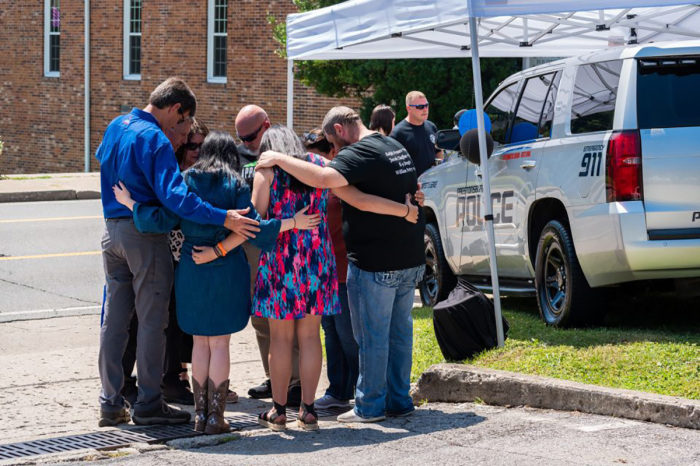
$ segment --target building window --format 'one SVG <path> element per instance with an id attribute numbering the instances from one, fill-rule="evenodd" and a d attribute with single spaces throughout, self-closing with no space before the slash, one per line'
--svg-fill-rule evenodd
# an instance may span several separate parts
<path id="1" fill-rule="evenodd" d="M 142 0 L 124 0 L 124 63 L 123 67 L 124 79 L 137 80 L 141 80 L 141 52 L 142 12 Z"/>
<path id="2" fill-rule="evenodd" d="M 60 77 L 60 0 L 45 0 L 45 5 L 44 24 L 45 28 L 44 41 L 44 74 L 48 77 Z"/>
<path id="3" fill-rule="evenodd" d="M 227 0 L 208 0 L 208 34 L 207 73 L 209 82 L 225 83 L 227 75 L 227 27 L 228 5 Z"/>

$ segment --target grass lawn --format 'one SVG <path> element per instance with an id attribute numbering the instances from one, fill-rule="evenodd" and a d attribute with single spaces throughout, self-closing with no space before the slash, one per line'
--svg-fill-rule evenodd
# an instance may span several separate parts
<path id="1" fill-rule="evenodd" d="M 464 362 L 475 366 L 557 378 L 609 387 L 630 389 L 700 400 L 700 306 L 659 294 L 636 299 L 617 299 L 604 327 L 583 329 L 553 329 L 540 322 L 535 299 L 502 299 L 503 312 L 511 326 L 504 348 L 486 351 Z M 431 308 L 414 309 L 414 357 L 412 381 L 416 382 L 420 374 L 433 364 L 445 362 L 434 336 Z"/>

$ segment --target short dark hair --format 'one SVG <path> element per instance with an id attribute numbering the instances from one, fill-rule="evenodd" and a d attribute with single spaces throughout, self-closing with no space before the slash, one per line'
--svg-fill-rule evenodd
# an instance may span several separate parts
<path id="1" fill-rule="evenodd" d="M 194 94 L 188 85 L 181 79 L 176 77 L 172 77 L 159 84 L 151 94 L 149 100 L 149 104 L 161 109 L 177 104 L 182 105 L 179 111 L 182 115 L 188 111 L 191 118 L 195 115 L 197 102 Z"/>
<path id="2" fill-rule="evenodd" d="M 338 106 L 330 109 L 323 120 L 322 128 L 324 133 L 332 136 L 336 135 L 336 131 L 334 127 L 335 124 L 339 124 L 342 126 L 353 124 L 354 125 L 361 124 L 361 120 L 359 115 L 355 111 L 348 107 L 342 106 Z"/>
<path id="3" fill-rule="evenodd" d="M 395 117 L 395 112 L 390 106 L 384 105 L 377 105 L 373 110 L 371 115 L 369 127 L 370 130 L 383 130 L 384 134 L 389 135 L 392 130 L 392 122 Z"/>

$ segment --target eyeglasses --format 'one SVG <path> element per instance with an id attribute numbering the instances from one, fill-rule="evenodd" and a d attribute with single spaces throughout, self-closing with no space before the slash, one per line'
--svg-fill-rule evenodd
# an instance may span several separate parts
<path id="1" fill-rule="evenodd" d="M 421 110 L 425 109 L 429 107 L 429 103 L 424 103 L 426 104 L 419 104 L 415 105 L 413 104 L 409 104 L 410 107 L 413 107 L 419 110 Z"/>
<path id="2" fill-rule="evenodd" d="M 317 133 L 311 132 L 307 132 L 303 134 L 303 142 L 306 143 L 315 143 L 319 139 L 323 136 L 322 135 Z"/>
<path id="3" fill-rule="evenodd" d="M 302 139 L 305 146 L 310 146 L 323 140 L 327 140 L 323 133 L 313 132 L 307 132 L 303 134 Z M 327 142 L 330 144 L 330 141 Z"/>
<path id="4" fill-rule="evenodd" d="M 239 139 L 243 142 L 251 142 L 255 140 L 260 132 L 263 128 L 266 122 L 267 121 L 263 121 L 263 122 L 259 128 L 255 131 L 245 136 L 242 136 L 238 135 Z"/>
<path id="5" fill-rule="evenodd" d="M 190 142 L 185 144 L 184 143 L 184 147 L 188 150 L 193 151 L 195 151 L 201 148 L 202 143 L 198 143 Z"/>

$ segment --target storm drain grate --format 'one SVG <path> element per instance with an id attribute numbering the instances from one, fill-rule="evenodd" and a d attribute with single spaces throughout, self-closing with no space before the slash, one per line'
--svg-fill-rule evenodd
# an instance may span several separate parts
<path id="1" fill-rule="evenodd" d="M 31 456 L 43 455 L 87 449 L 94 449 L 101 450 L 125 447 L 133 443 L 151 443 L 162 442 L 174 439 L 198 435 L 200 434 L 193 431 L 193 424 L 152 426 L 140 428 L 109 431 L 25 442 L 5 445 L 0 445 L 0 460 L 15 459 Z"/>
<path id="2" fill-rule="evenodd" d="M 26 457 L 60 453 L 85 449 L 108 450 L 123 448 L 135 443 L 159 443 L 179 438 L 183 438 L 201 435 L 193 430 L 193 423 L 177 425 L 162 425 L 116 430 L 32 441 L 10 444 L 0 445 L 0 460 L 12 460 Z M 243 413 L 236 413 L 227 417 L 233 430 L 240 430 L 246 428 L 259 426 L 257 419 L 257 414 Z M 336 407 L 317 411 L 319 417 L 326 417 L 335 416 L 348 410 Z M 287 415 L 290 422 L 298 417 L 296 410 L 290 410 Z"/>

